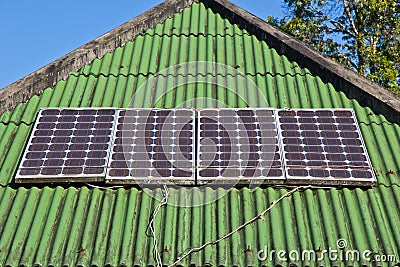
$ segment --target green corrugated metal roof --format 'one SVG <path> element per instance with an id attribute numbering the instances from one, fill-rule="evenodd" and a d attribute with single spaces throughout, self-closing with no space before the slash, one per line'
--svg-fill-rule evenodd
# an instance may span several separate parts
<path id="1" fill-rule="evenodd" d="M 378 254 L 395 254 L 400 262 L 400 198 L 399 178 L 400 126 L 387 121 L 384 116 L 374 114 L 370 108 L 361 106 L 356 99 L 350 99 L 342 92 L 276 52 L 266 44 L 201 4 L 196 3 L 128 43 L 69 76 L 67 80 L 58 82 L 54 88 L 47 88 L 39 95 L 0 116 L 0 245 L 0 266 L 36 265 L 45 266 L 143 266 L 154 265 L 152 246 L 153 239 L 146 234 L 150 214 L 158 202 L 142 191 L 134 188 L 100 190 L 85 186 L 81 187 L 25 188 L 15 184 L 13 179 L 38 109 L 45 107 L 127 107 L 137 87 L 163 69 L 176 64 L 194 61 L 215 61 L 235 68 L 256 83 L 261 91 L 247 97 L 255 100 L 265 95 L 271 107 L 310 108 L 351 108 L 355 110 L 378 181 L 378 186 L 368 190 L 354 189 L 315 189 L 297 193 L 276 205 L 267 216 L 218 244 L 193 254 L 182 262 L 182 266 L 197 265 L 230 266 L 287 265 L 291 262 L 257 261 L 257 251 L 264 248 L 295 250 L 335 248 L 338 238 L 347 239 L 349 249 L 370 250 Z M 276 188 L 259 188 L 252 192 L 246 188 L 237 188 L 217 201 L 201 207 L 188 208 L 171 206 L 164 207 L 156 219 L 159 247 L 166 249 L 162 254 L 164 264 L 170 264 L 189 247 L 197 246 L 222 236 L 262 211 L 288 190 Z M 194 97 L 213 97 L 232 107 L 243 107 L 244 103 L 223 87 L 202 83 L 180 86 L 156 103 L 158 107 L 172 108 Z M 221 194 L 220 190 L 208 188 L 204 195 L 182 188 L 174 196 L 182 203 L 190 203 L 196 197 L 211 199 Z M 134 102 L 135 107 L 140 107 L 164 93 L 165 87 L 150 88 Z M 211 103 L 206 101 L 186 102 L 185 106 L 208 107 Z M 167 75 L 165 84 L 172 84 L 175 77 Z M 292 262 L 298 265 L 315 265 L 314 262 Z M 336 265 L 353 265 L 352 261 L 341 263 L 337 261 Z M 246 83 L 241 90 L 250 94 Z M 333 265 L 325 260 L 322 265 Z"/>

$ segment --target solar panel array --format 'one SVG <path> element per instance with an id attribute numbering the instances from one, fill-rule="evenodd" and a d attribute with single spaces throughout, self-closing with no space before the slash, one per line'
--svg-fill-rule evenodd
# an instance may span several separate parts
<path id="1" fill-rule="evenodd" d="M 127 183 L 142 183 L 147 181 L 165 183 L 175 183 L 180 180 L 181 182 L 194 184 L 194 121 L 195 115 L 194 110 L 187 109 L 155 110 L 137 109 L 139 110 L 123 110 L 119 111 L 116 128 L 116 132 L 115 141 L 112 148 L 111 158 L 109 164 L 107 180 L 112 183 L 122 182 Z"/>
<path id="2" fill-rule="evenodd" d="M 32 134 L 16 177 L 17 182 L 64 181 L 100 181 L 104 180 L 112 135 L 115 112 L 115 110 L 109 109 L 98 110 L 92 109 L 77 109 L 73 110 L 63 109 L 48 109 L 40 111 L 38 118 L 33 130 Z"/>
<path id="3" fill-rule="evenodd" d="M 281 152 L 278 143 L 278 137 L 273 110 L 219 109 L 205 109 L 199 111 L 198 116 L 198 141 L 198 153 L 199 157 L 198 182 L 207 182 L 211 181 L 221 183 L 236 181 L 240 183 L 248 183 L 252 180 L 284 181 L 281 157 Z"/>
<path id="4" fill-rule="evenodd" d="M 280 110 L 274 109 L 201 109 L 197 111 L 190 109 L 42 109 L 39 114 L 16 176 L 16 182 L 81 182 L 104 181 L 108 183 L 179 184 L 206 184 L 212 182 L 218 184 L 233 183 L 248 184 L 254 182 L 261 183 L 339 185 L 372 185 L 376 180 L 353 109 Z"/>
<path id="5" fill-rule="evenodd" d="M 286 169 L 286 176 L 289 182 L 297 183 L 318 184 L 359 184 L 364 182 L 368 184 L 375 180 L 373 172 L 353 110 L 281 110 L 277 113 L 282 137 L 284 157 Z"/>

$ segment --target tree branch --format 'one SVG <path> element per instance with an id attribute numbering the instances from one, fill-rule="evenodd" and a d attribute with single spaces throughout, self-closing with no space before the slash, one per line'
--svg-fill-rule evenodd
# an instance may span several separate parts
<path id="1" fill-rule="evenodd" d="M 343 54 L 339 54 L 339 57 L 341 57 L 345 59 L 354 69 L 357 69 L 358 67 L 358 65 L 352 60 L 347 56 Z"/>
<path id="2" fill-rule="evenodd" d="M 310 3 L 310 8 L 320 16 L 322 16 L 326 21 L 334 26 L 337 30 L 337 32 L 342 32 L 347 34 L 354 38 L 357 38 L 357 35 L 349 31 L 340 23 L 333 20 L 328 16 L 320 10 L 315 7 L 311 4 Z"/>
<path id="3" fill-rule="evenodd" d="M 348 4 L 347 0 L 342 0 L 344 6 L 344 10 L 349 20 L 351 27 L 353 30 L 355 34 L 356 37 L 358 34 L 358 30 L 355 25 L 355 23 L 353 17 L 352 18 L 351 13 L 349 7 L 349 2 Z"/>

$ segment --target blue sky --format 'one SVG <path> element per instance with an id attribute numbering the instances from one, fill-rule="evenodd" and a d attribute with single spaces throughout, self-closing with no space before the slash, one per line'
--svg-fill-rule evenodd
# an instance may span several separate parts
<path id="1" fill-rule="evenodd" d="M 161 0 L 134 1 L 122 0 L 106 1 L 102 0 L 94 1 L 84 1 L 72 0 L 66 1 L 22 0 L 18 1 L 10 0 L 0 0 L 0 89 L 49 63 L 127 21 L 161 2 Z M 236 4 L 265 20 L 269 16 L 282 17 L 282 0 L 232 0 Z"/>

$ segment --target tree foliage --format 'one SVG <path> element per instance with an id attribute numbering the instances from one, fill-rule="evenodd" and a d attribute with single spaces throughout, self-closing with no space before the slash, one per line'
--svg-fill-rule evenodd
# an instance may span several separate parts
<path id="1" fill-rule="evenodd" d="M 396 0 L 284 0 L 287 12 L 287 16 L 283 19 L 277 19 L 269 18 L 269 22 L 279 27 L 283 30 L 343 64 L 353 69 L 359 73 L 396 92 L 400 92 L 400 2 Z"/>

